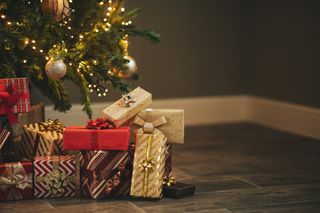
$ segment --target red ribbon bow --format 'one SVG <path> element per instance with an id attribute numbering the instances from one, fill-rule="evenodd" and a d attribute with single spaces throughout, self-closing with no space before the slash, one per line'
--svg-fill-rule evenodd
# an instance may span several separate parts
<path id="1" fill-rule="evenodd" d="M 17 117 L 16 116 L 13 111 L 13 107 L 18 101 L 20 96 L 17 91 L 15 87 L 13 85 L 9 85 L 6 89 L 5 85 L 0 84 L 0 106 L 3 107 L 10 125 L 17 123 L 18 123 Z"/>
<path id="2" fill-rule="evenodd" d="M 87 123 L 87 124 L 86 128 L 89 129 L 108 129 L 115 128 L 115 126 L 109 119 L 103 118 L 98 118 L 94 120 L 89 120 Z"/>

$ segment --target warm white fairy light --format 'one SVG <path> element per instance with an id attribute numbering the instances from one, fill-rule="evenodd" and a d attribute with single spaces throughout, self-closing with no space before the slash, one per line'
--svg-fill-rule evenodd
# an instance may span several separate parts
<path id="1" fill-rule="evenodd" d="M 121 12 L 124 12 L 125 10 L 125 8 L 121 8 Z"/>
<path id="2" fill-rule="evenodd" d="M 103 95 L 104 96 L 108 95 L 104 92 Z"/>
<path id="3" fill-rule="evenodd" d="M 23 63 L 27 63 L 27 60 L 25 59 L 24 58 Z"/>
<path id="4" fill-rule="evenodd" d="M 6 17 L 6 16 L 2 14 L 0 17 L 3 19 L 7 18 Z"/>

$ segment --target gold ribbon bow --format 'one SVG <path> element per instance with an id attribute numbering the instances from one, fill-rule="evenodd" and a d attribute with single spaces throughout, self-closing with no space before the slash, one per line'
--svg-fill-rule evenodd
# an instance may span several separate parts
<path id="1" fill-rule="evenodd" d="M 139 165 L 140 168 L 142 172 L 146 172 L 146 173 L 154 171 L 154 169 L 155 163 L 153 159 L 148 159 L 150 160 L 144 159 L 146 160 L 142 160 Z"/>
<path id="2" fill-rule="evenodd" d="M 134 103 L 136 102 L 135 98 L 130 94 L 124 94 L 126 95 L 122 95 L 122 97 L 124 101 L 124 105 L 125 107 L 129 107 Z"/>
<path id="3" fill-rule="evenodd" d="M 46 122 L 41 122 L 39 125 L 40 131 L 53 131 L 62 132 L 63 130 L 63 124 L 58 120 L 60 119 L 51 120 L 53 119 L 48 119 L 48 121 Z"/>
<path id="4" fill-rule="evenodd" d="M 159 118 L 153 121 L 152 120 L 152 109 L 149 108 L 145 110 L 146 113 L 145 120 L 138 116 L 135 117 L 133 123 L 139 126 L 141 126 L 144 133 L 152 134 L 156 128 L 163 125 L 167 123 L 167 122 L 164 116 L 162 116 Z"/>
<path id="5" fill-rule="evenodd" d="M 0 179 L 0 191 L 4 192 L 8 190 L 10 190 L 7 198 L 9 200 L 19 199 L 22 197 L 19 191 L 19 190 L 23 190 L 27 188 L 32 188 L 32 174 L 27 174 L 21 163 L 16 163 L 14 164 L 6 164 L 6 170 L 1 174 Z"/>
<path id="6" fill-rule="evenodd" d="M 53 156 L 51 157 L 53 168 L 53 170 L 49 173 L 45 175 L 47 176 L 41 177 L 36 177 L 36 181 L 43 182 L 46 186 L 46 187 L 53 195 L 54 196 L 58 196 L 58 194 L 62 193 L 65 191 L 65 187 L 69 185 L 72 180 L 74 179 L 74 175 L 68 176 L 64 173 L 59 171 L 59 157 L 57 156 Z"/>
<path id="7" fill-rule="evenodd" d="M 165 176 L 163 180 L 163 185 L 169 186 L 169 187 L 174 185 L 176 182 L 175 178 L 173 176 L 169 175 L 170 176 Z"/>

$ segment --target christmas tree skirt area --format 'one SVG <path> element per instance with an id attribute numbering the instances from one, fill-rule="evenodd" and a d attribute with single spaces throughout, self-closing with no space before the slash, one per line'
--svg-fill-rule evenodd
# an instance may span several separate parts
<path id="1" fill-rule="evenodd" d="M 0 213 L 11 213 L 66 212 L 70 213 L 93 212 L 196 212 L 320 212 L 320 158 L 319 154 L 320 148 L 320 141 L 309 139 L 251 124 L 230 124 L 226 125 L 203 126 L 187 128 L 185 144 L 173 146 L 173 173 L 178 182 L 193 184 L 197 187 L 195 195 L 179 199 L 164 198 L 159 200 L 148 200 L 128 198 L 115 199 L 115 198 L 96 201 L 88 198 L 63 198 L 39 199 L 4 202 L 0 202 Z"/>

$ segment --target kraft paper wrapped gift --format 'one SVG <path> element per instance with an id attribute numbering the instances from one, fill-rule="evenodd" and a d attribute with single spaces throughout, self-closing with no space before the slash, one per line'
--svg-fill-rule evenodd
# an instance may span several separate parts
<path id="1" fill-rule="evenodd" d="M 75 196 L 76 186 L 76 174 L 75 157 L 70 155 L 65 156 L 51 156 L 47 157 L 41 156 L 35 157 L 34 162 L 34 196 L 37 198 L 60 197 Z"/>
<path id="2" fill-rule="evenodd" d="M 59 155 L 66 154 L 63 150 L 63 135 L 62 130 L 63 132 L 63 125 L 57 120 L 52 120 L 50 119 L 46 122 L 23 125 L 24 131 L 22 135 L 23 139 L 20 145 L 20 155 L 26 158 L 31 159 L 35 156 L 40 156 Z"/>
<path id="3" fill-rule="evenodd" d="M 184 142 L 184 110 L 182 109 L 145 109 L 147 110 L 143 110 L 134 118 L 133 122 L 136 126 L 144 128 L 149 127 L 147 126 L 151 125 L 146 122 L 147 111 L 151 111 L 152 120 L 151 121 L 156 125 L 152 128 L 156 128 L 155 127 L 163 133 L 167 138 L 167 143 L 174 144 L 183 144 Z M 166 120 L 165 124 L 160 125 L 156 122 L 162 121 L 162 117 Z"/>
<path id="4" fill-rule="evenodd" d="M 31 161 L 22 161 L 24 162 L 6 163 L 1 163 L 0 166 L 0 201 L 18 200 L 23 199 L 28 199 L 33 198 L 33 169 Z"/>
<path id="5" fill-rule="evenodd" d="M 130 119 L 132 118 L 138 113 L 142 110 L 148 107 L 152 102 L 152 94 L 139 87 L 125 95 L 119 100 L 111 105 L 103 111 L 104 115 L 110 120 L 113 122 L 116 127 L 118 127 L 125 123 Z"/>

